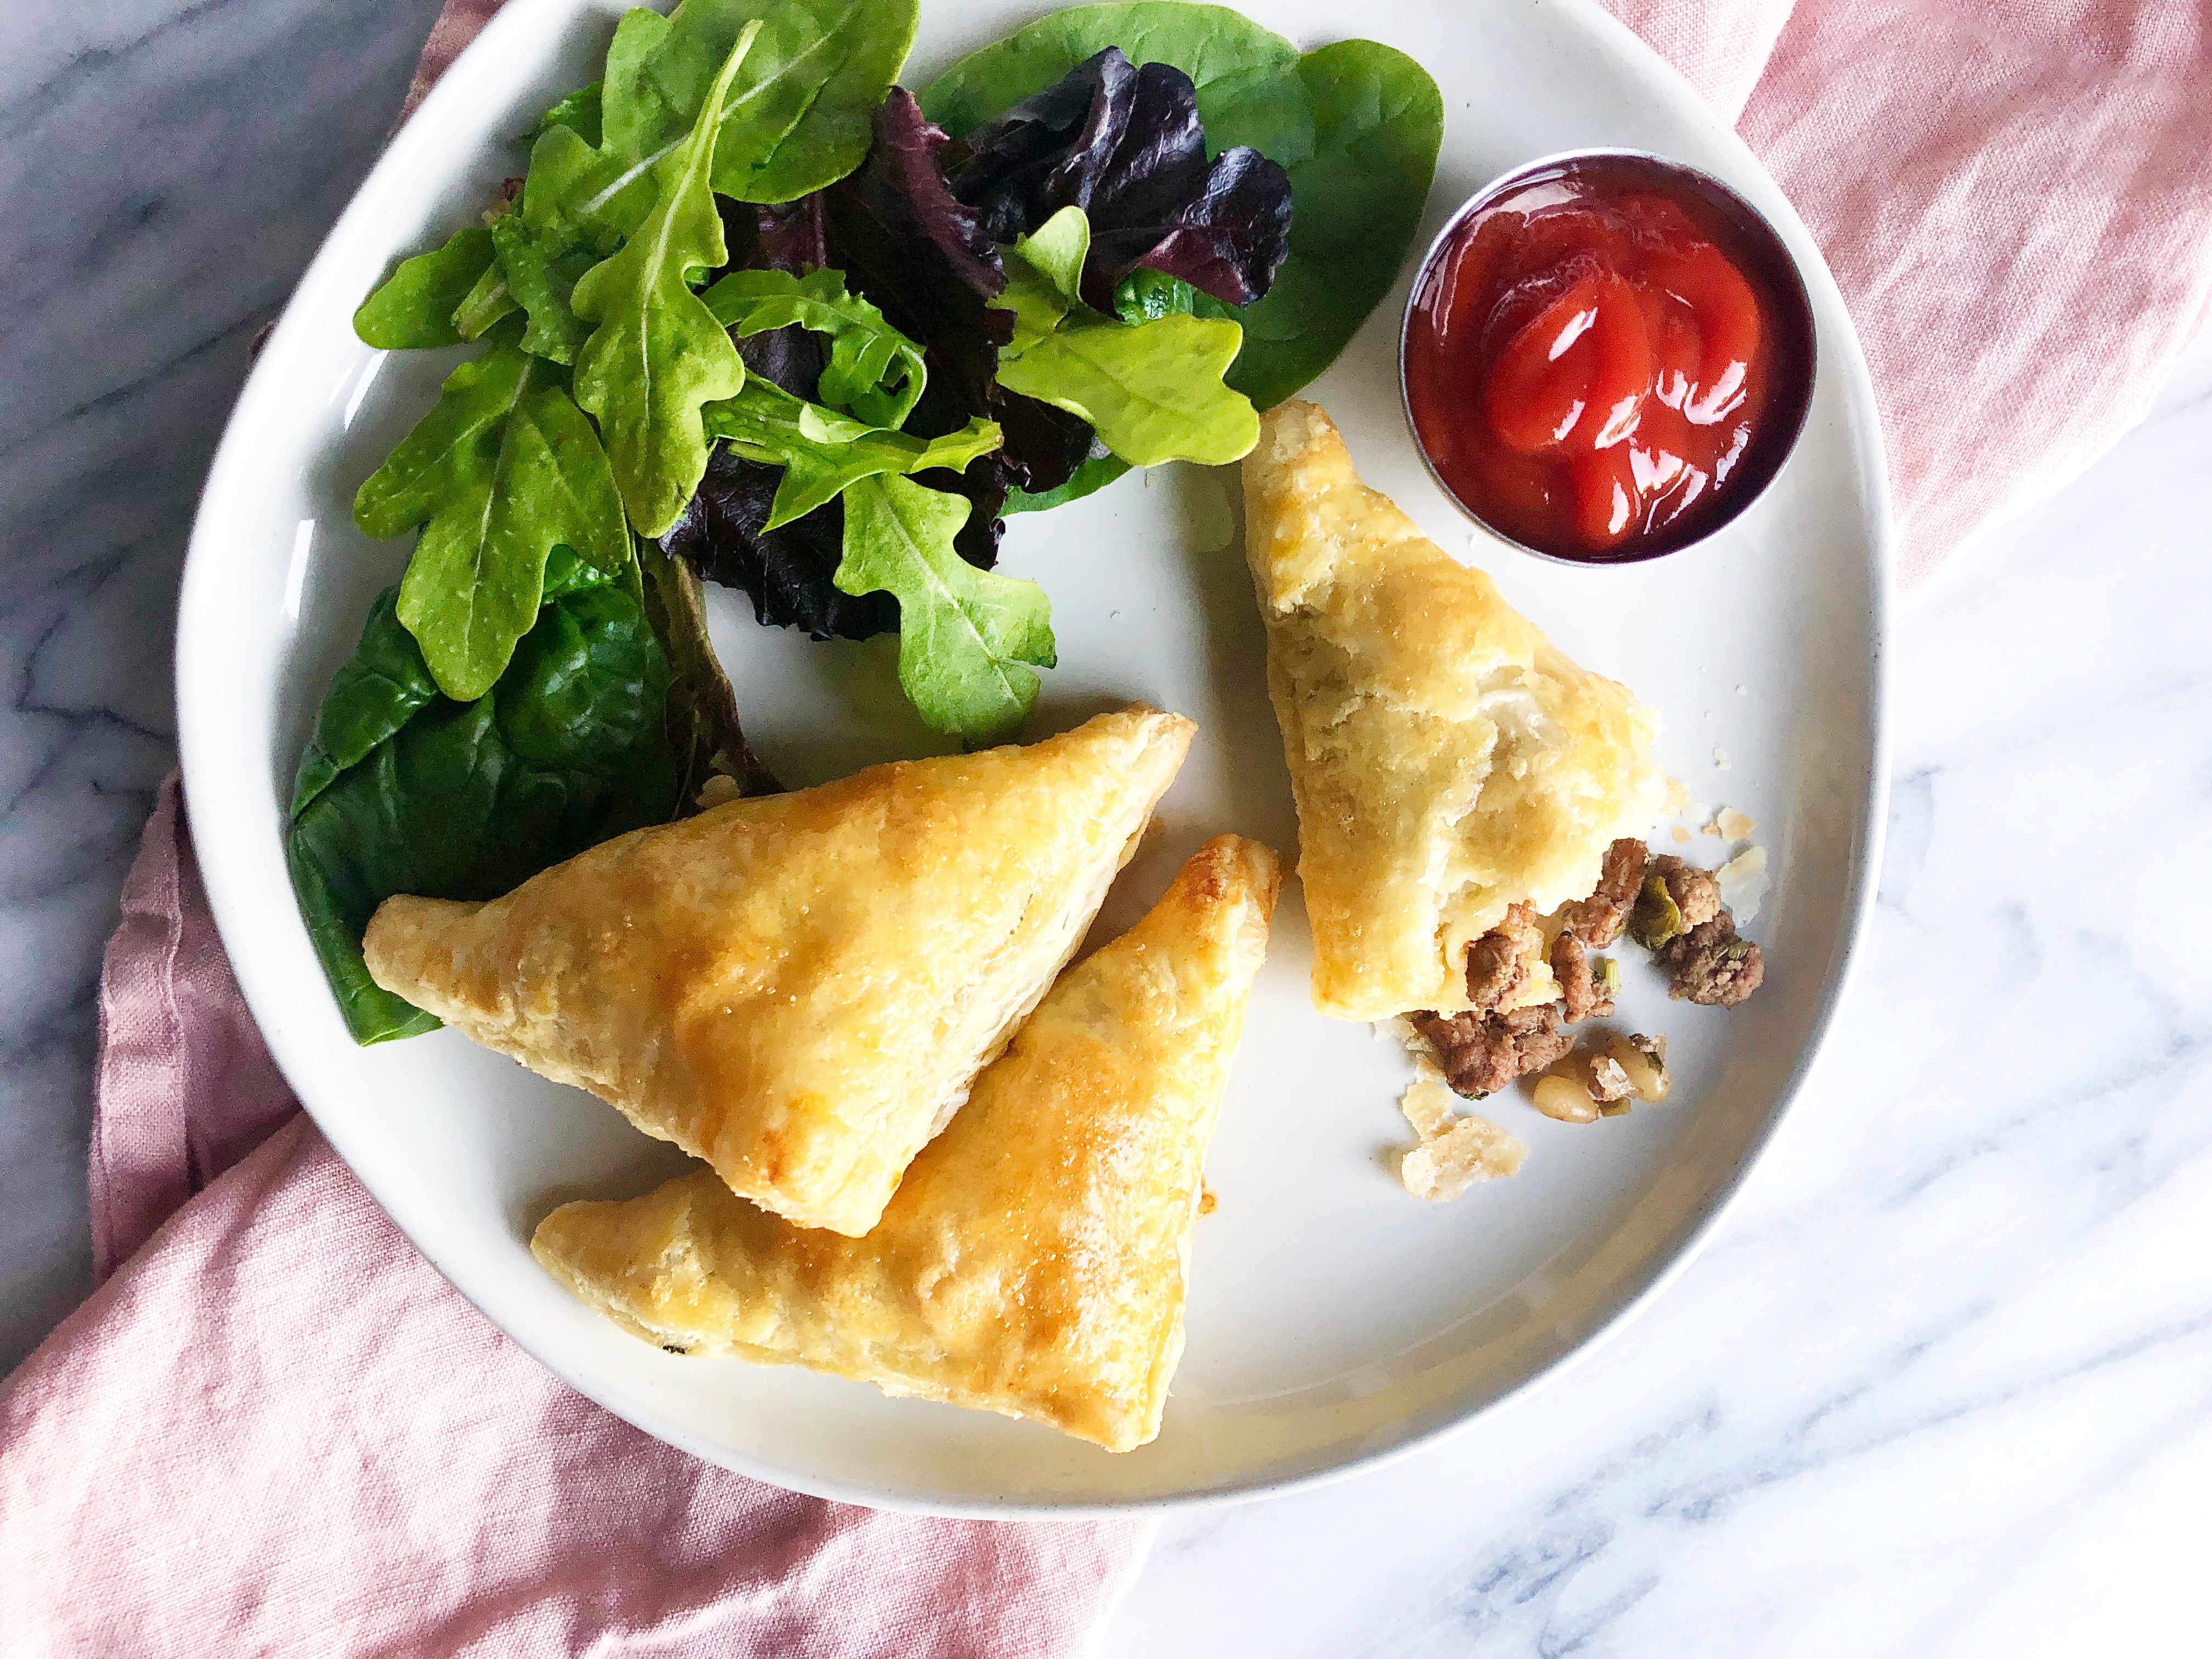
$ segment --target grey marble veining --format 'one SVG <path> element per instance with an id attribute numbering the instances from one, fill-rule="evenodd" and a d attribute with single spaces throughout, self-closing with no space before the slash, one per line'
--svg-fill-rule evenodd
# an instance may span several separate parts
<path id="1" fill-rule="evenodd" d="M 0 541 L 9 575 L 0 611 L 0 1370 L 11 1366 L 90 1286 L 82 1190 L 97 963 L 154 787 L 173 762 L 170 645 L 177 580 L 200 481 L 260 332 L 382 143 L 438 0 L 134 0 L 97 5 L 15 0 L 0 14 Z"/>
<path id="2" fill-rule="evenodd" d="M 1641 1320 L 1570 1373 L 1493 1421 L 1382 1471 L 1301 1496 L 1177 1519 L 1103 1643 L 1109 1656 L 1464 1655 L 1930 1656 L 2202 1652 L 2212 1615 L 2203 1508 L 2212 1467 L 2212 994 L 2197 956 L 2211 917 L 2212 579 L 2201 500 L 2212 456 L 2212 342 L 2185 362 L 2148 423 L 2064 493 L 1973 552 L 1908 613 L 1899 643 L 1896 785 L 1879 913 L 1851 1006 L 1822 1073 L 1715 1244 Z M 380 144 L 437 0 L 19 0 L 0 13 L 0 519 L 9 576 L 0 621 L 0 1370 L 13 1364 L 88 1288 L 82 1183 L 96 963 L 153 786 L 173 760 L 168 646 L 176 578 L 201 475 L 259 332 Z"/>

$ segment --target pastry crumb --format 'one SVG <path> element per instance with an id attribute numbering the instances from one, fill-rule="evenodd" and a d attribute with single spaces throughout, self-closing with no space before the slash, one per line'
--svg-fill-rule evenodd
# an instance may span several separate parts
<path id="1" fill-rule="evenodd" d="M 740 792 L 735 780 L 726 775 L 718 773 L 708 775 L 696 799 L 697 806 L 702 810 L 709 810 L 739 799 Z"/>
<path id="2" fill-rule="evenodd" d="M 1672 830 L 1671 836 L 1674 842 L 1678 844 L 1686 845 L 1692 841 L 1692 834 L 1686 827 L 1676 824 Z"/>
<path id="3" fill-rule="evenodd" d="M 1713 751 L 1713 763 L 1716 769 L 1723 770 L 1730 769 L 1731 763 L 1724 749 L 1717 746 Z"/>
<path id="4" fill-rule="evenodd" d="M 1202 1182 L 1197 1212 L 1200 1216 L 1212 1214 L 1218 1206 L 1218 1200 L 1212 1189 Z"/>
<path id="5" fill-rule="evenodd" d="M 1691 800 L 1689 790 L 1682 781 L 1671 775 L 1667 778 L 1668 792 L 1662 808 L 1662 816 L 1680 815 Z"/>
<path id="6" fill-rule="evenodd" d="M 1703 833 L 1732 842 L 1747 840 L 1757 830 L 1757 822 L 1747 814 L 1732 808 L 1722 807 L 1704 828 Z"/>
<path id="7" fill-rule="evenodd" d="M 1425 1140 L 1438 1135 L 1451 1125 L 1455 1097 L 1442 1081 L 1425 1076 L 1407 1087 L 1398 1103 L 1409 1125 Z"/>
<path id="8" fill-rule="evenodd" d="M 1753 845 L 1720 867 L 1716 873 L 1723 902 L 1738 923 L 1747 923 L 1754 919 L 1770 884 L 1765 849 Z"/>
<path id="9" fill-rule="evenodd" d="M 1401 1109 L 1422 1138 L 1418 1145 L 1404 1153 L 1401 1162 L 1401 1178 L 1409 1194 L 1426 1200 L 1440 1202 L 1455 1199 L 1474 1184 L 1516 1174 L 1527 1154 L 1526 1144 L 1484 1117 L 1475 1115 L 1455 1117 L 1454 1096 L 1443 1084 L 1422 1079 L 1409 1087 L 1400 1101 Z"/>

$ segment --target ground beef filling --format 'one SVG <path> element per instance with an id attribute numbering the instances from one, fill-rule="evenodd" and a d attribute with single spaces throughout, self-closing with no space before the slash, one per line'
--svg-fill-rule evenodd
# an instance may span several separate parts
<path id="1" fill-rule="evenodd" d="M 1551 968 L 1562 989 L 1565 1019 L 1571 1023 L 1594 1017 L 1609 1016 L 1613 1011 L 1613 1002 L 1607 990 L 1598 982 L 1591 965 L 1588 948 L 1571 930 L 1563 930 L 1553 940 L 1549 957 Z"/>
<path id="2" fill-rule="evenodd" d="M 1763 959 L 1757 944 L 1737 937 L 1733 917 L 1724 909 L 1668 942 L 1658 953 L 1660 961 L 1670 970 L 1669 997 L 1701 1005 L 1732 1007 L 1745 1000 L 1763 981 Z"/>
<path id="3" fill-rule="evenodd" d="M 1567 906 L 1562 914 L 1565 927 L 1588 948 L 1601 949 L 1613 944 L 1622 932 L 1643 885 L 1648 854 L 1644 842 L 1623 837 L 1613 843 L 1603 857 L 1600 882 L 1589 898 Z"/>
<path id="4" fill-rule="evenodd" d="M 1681 926 L 1687 931 L 1718 917 L 1723 908 L 1716 873 L 1692 866 L 1675 855 L 1662 855 L 1651 861 L 1650 872 L 1661 879 L 1680 915 Z"/>
<path id="5" fill-rule="evenodd" d="M 1521 936 L 1516 929 L 1504 925 L 1483 934 L 1468 948 L 1467 980 L 1469 999 L 1478 1012 L 1492 1012 L 1525 987 L 1528 978 Z"/>
<path id="6" fill-rule="evenodd" d="M 1416 1032 L 1434 1048 L 1449 1087 L 1462 1097 L 1477 1098 L 1502 1091 L 1520 1076 L 1546 1068 L 1566 1055 L 1574 1038 L 1559 1024 L 1565 1005 L 1554 1002 L 1499 1013 L 1464 1012 L 1449 1016 L 1421 1012 L 1409 1017 Z"/>

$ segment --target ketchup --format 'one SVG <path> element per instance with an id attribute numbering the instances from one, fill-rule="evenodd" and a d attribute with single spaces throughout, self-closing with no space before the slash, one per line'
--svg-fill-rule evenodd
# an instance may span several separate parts
<path id="1" fill-rule="evenodd" d="M 1598 562 L 1646 557 L 1698 539 L 1759 490 L 1792 447 L 1809 392 L 1813 343 L 1796 278 L 1778 242 L 1748 208 L 1698 176 L 1653 159 L 1611 155 L 1562 161 L 1518 179 L 1465 216 L 1431 256 L 1416 287 L 1403 343 L 1407 399 L 1416 435 L 1443 485 L 1483 522 L 1524 546 L 1557 556 Z"/>

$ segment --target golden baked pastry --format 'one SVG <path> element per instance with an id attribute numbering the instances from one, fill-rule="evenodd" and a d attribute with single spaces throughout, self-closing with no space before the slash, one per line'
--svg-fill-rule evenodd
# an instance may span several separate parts
<path id="1" fill-rule="evenodd" d="M 1581 669 L 1503 599 L 1490 577 L 1448 556 L 1388 498 L 1362 484 L 1338 430 L 1316 404 L 1291 400 L 1267 414 L 1259 444 L 1243 463 L 1248 554 L 1267 628 L 1269 683 L 1296 798 L 1301 841 L 1299 867 L 1315 943 L 1312 1000 L 1324 1014 L 1370 1021 L 1413 1010 L 1467 1010 L 1466 950 L 1522 901 L 1546 914 L 1593 890 L 1606 848 L 1618 836 L 1644 837 L 1662 811 L 1665 779 L 1650 755 L 1657 722 L 1625 687 Z"/>
<path id="2" fill-rule="evenodd" d="M 736 1198 L 703 1170 L 630 1201 L 569 1203 L 546 1218 L 532 1243 L 538 1260 L 585 1301 L 650 1342 L 685 1351 L 804 1365 L 906 1394 L 1038 1420 L 1118 1452 L 1153 1438 L 1182 1344 L 1182 1306 L 1201 1169 L 1281 878 L 1276 855 L 1259 843 L 1223 836 L 1194 855 L 1147 917 L 1062 975 L 943 1134 L 917 1157 L 874 1231 L 857 1240 L 792 1226 Z"/>
<path id="3" fill-rule="evenodd" d="M 1139 706 L 1033 745 L 892 764 L 795 793 L 734 801 L 684 821 L 637 831 L 584 853 L 489 904 L 397 896 L 372 918 L 363 952 L 376 981 L 545 1076 L 591 1090 L 645 1129 L 705 1159 L 731 1189 L 799 1224 L 858 1236 L 873 1225 L 913 1156 L 945 1122 L 1073 952 L 1184 756 L 1194 728 L 1188 720 Z"/>

